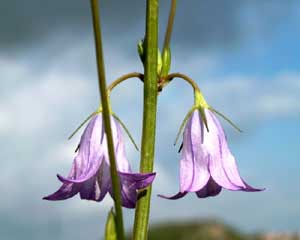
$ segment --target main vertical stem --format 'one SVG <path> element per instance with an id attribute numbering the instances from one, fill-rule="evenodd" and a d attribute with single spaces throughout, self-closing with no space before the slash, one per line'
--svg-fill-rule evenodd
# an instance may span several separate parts
<path id="1" fill-rule="evenodd" d="M 155 141 L 156 123 L 157 101 L 157 69 L 158 35 L 158 14 L 159 0 L 147 0 L 146 13 L 146 27 L 145 42 L 146 58 L 144 66 L 145 70 L 144 85 L 144 101 L 143 124 L 142 142 L 140 172 L 153 172 Z M 149 187 L 139 193 L 139 198 L 136 209 L 133 235 L 135 240 L 146 240 L 148 237 L 148 227 L 151 196 L 151 187 Z"/>
<path id="2" fill-rule="evenodd" d="M 98 0 L 91 0 L 91 6 L 93 22 L 93 26 L 95 39 L 96 53 L 98 74 L 99 88 L 103 110 L 103 118 L 105 130 L 107 138 L 108 149 L 110 162 L 111 175 L 116 215 L 116 224 L 118 240 L 125 240 L 123 221 L 121 201 L 120 186 L 119 178 L 117 173 L 117 169 L 114 150 L 114 146 L 110 119 L 109 104 L 106 88 L 105 70 L 104 63 L 103 51 L 102 47 L 101 26 L 100 22 L 99 11 Z"/>

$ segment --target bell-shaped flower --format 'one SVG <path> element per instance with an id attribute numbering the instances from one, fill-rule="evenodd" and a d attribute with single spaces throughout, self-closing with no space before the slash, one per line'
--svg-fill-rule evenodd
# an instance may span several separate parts
<path id="1" fill-rule="evenodd" d="M 220 123 L 213 112 L 213 111 L 208 108 L 193 109 L 185 126 L 183 137 L 182 156 L 180 162 L 180 191 L 174 196 L 168 197 L 160 195 L 161 197 L 169 199 L 178 199 L 190 192 L 195 192 L 199 198 L 203 198 L 217 195 L 221 192 L 222 188 L 235 191 L 244 191 L 249 192 L 260 191 L 263 189 L 256 189 L 247 184 L 240 176 L 235 159 L 228 147 L 226 136 Z"/>
<path id="2" fill-rule="evenodd" d="M 81 138 L 78 151 L 69 174 L 67 178 L 57 175 L 59 180 L 64 184 L 54 193 L 44 198 L 44 199 L 53 201 L 60 200 L 64 200 L 70 198 L 79 193 L 81 198 L 82 199 L 98 201 L 102 201 L 108 192 L 114 198 L 112 189 L 112 185 L 110 173 L 110 166 L 105 129 L 102 119 L 102 115 L 98 112 L 89 122 Z M 122 206 L 129 208 L 134 208 L 137 200 L 137 190 L 142 189 L 148 186 L 153 182 L 156 173 L 132 173 L 129 163 L 126 157 L 123 137 L 121 127 L 118 121 L 113 117 L 111 117 L 111 123 L 114 145 L 117 168 L 120 183 Z"/>

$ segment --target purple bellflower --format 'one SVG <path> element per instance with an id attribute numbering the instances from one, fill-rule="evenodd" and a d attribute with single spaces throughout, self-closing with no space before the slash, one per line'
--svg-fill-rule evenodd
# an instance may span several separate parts
<path id="1" fill-rule="evenodd" d="M 110 174 L 110 165 L 108 153 L 106 135 L 102 119 L 102 115 L 98 112 L 90 121 L 81 137 L 78 151 L 69 174 L 67 178 L 57 175 L 59 180 L 64 184 L 54 193 L 44 198 L 44 199 L 54 201 L 68 199 L 79 193 L 82 200 L 83 199 L 97 201 L 102 201 L 108 192 L 113 198 L 111 177 Z M 111 122 L 115 153 L 117 168 L 120 182 L 122 206 L 129 208 L 134 208 L 137 200 L 137 190 L 145 188 L 153 182 L 156 173 L 132 173 L 129 163 L 126 157 L 124 144 L 121 127 L 118 121 L 113 117 L 111 117 Z"/>
<path id="2" fill-rule="evenodd" d="M 217 195 L 221 192 L 222 188 L 235 191 L 239 191 L 254 192 L 264 190 L 254 188 L 247 184 L 240 176 L 235 159 L 228 147 L 226 136 L 220 123 L 213 112 L 217 112 L 206 104 L 205 99 L 201 99 L 205 106 L 193 108 L 191 112 L 187 115 L 189 118 L 185 126 L 183 137 L 182 156 L 180 163 L 180 191 L 176 195 L 169 197 L 158 195 L 164 198 L 171 199 L 177 199 L 183 197 L 189 192 L 195 192 L 199 198 L 204 198 Z"/>

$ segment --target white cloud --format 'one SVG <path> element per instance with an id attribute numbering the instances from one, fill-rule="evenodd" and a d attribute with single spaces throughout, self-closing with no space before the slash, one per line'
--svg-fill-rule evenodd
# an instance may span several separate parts
<path id="1" fill-rule="evenodd" d="M 12 59 L 0 57 L 0 62 L 1 80 L 1 84 L 7 83 L 7 85 L 13 85 L 13 86 L 18 82 L 20 82 L 20 79 L 27 75 L 27 66 L 24 64 L 18 63 Z M 3 87 L 1 90 L 3 91 Z"/>
<path id="2" fill-rule="evenodd" d="M 87 105 L 96 106 L 98 86 L 95 79 L 89 82 L 91 75 L 85 71 L 85 61 L 72 61 L 80 55 L 83 59 L 95 56 L 89 56 L 88 49 L 80 48 L 80 54 L 76 52 L 78 46 L 72 46 L 58 57 L 57 61 L 49 64 L 47 70 L 39 71 L 32 65 L 28 65 L 0 58 L 0 73 L 4 72 L 5 79 L 13 81 L 5 83 L 6 94 L 1 95 L 0 110 L 0 135 L 8 139 L 11 145 L 6 145 L 1 153 L 2 167 L 5 171 L 0 175 L 1 189 L 5 193 L 1 201 L 0 212 L 8 214 L 13 212 L 18 217 L 27 216 L 35 210 L 41 213 L 33 218 L 43 226 L 47 226 L 48 222 L 60 219 L 66 228 L 62 233 L 68 239 L 75 227 L 67 221 L 73 218 L 88 222 L 89 218 L 101 213 L 102 222 L 112 202 L 109 196 L 101 204 L 92 204 L 75 198 L 59 204 L 50 203 L 40 200 L 43 196 L 57 189 L 60 185 L 55 176 L 56 172 L 67 175 L 74 157 L 74 152 L 79 136 L 70 142 L 62 143 L 66 140 L 61 138 L 61 129 L 73 130 L 65 119 L 76 114 L 83 120 L 82 112 L 88 112 Z M 293 73 L 280 73 L 273 79 L 260 79 L 250 76 L 236 75 L 211 78 L 212 71 L 219 63 L 213 58 L 203 59 L 203 64 L 192 58 L 184 63 L 182 72 L 191 68 L 191 76 L 201 76 L 198 81 L 209 103 L 230 117 L 237 123 L 252 122 L 258 122 L 267 118 L 271 119 L 275 117 L 290 117 L 300 113 L 300 103 L 298 99 L 300 89 L 299 72 Z M 155 170 L 157 175 L 154 185 L 153 208 L 152 216 L 156 219 L 177 218 L 183 214 L 187 218 L 203 211 L 207 214 L 224 215 L 223 207 L 232 200 L 224 198 L 217 200 L 221 207 L 212 210 L 208 209 L 214 204 L 205 204 L 195 212 L 196 203 L 188 198 L 175 203 L 157 198 L 155 194 L 174 194 L 178 189 L 178 155 L 172 145 L 178 127 L 188 109 L 193 103 L 192 90 L 183 83 L 171 83 L 159 98 L 159 112 Z M 120 87 L 113 95 L 114 100 L 113 104 L 114 109 L 128 126 L 138 143 L 140 143 L 142 107 L 142 87 L 133 80 L 125 87 Z M 112 49 L 107 59 L 108 73 L 108 80 L 131 71 L 136 71 L 135 67 L 137 62 L 128 61 L 126 56 L 121 55 L 119 49 Z M 136 170 L 138 169 L 140 153 L 135 151 L 126 137 L 128 157 Z M 182 203 L 188 205 L 184 212 L 176 210 L 183 207 Z M 71 124 L 76 127 L 77 119 Z M 69 68 L 64 68 L 66 61 Z M 86 42 L 79 42 L 80 46 Z M 53 136 L 59 136 L 56 140 Z M 24 217 L 23 223 L 27 221 Z M 74 63 L 74 68 L 70 67 Z"/>
<path id="3" fill-rule="evenodd" d="M 217 79 L 212 79 L 205 81 L 202 88 L 205 95 L 210 104 L 227 115 L 239 122 L 253 123 L 262 121 L 266 119 L 281 118 L 287 118 L 300 115 L 300 104 L 298 98 L 300 90 L 300 85 L 298 79 L 300 79 L 300 73 L 296 72 L 294 73 L 280 73 L 272 79 L 260 79 L 255 77 L 243 76 L 227 76 Z"/>
<path id="4" fill-rule="evenodd" d="M 201 53 L 203 54 L 201 56 L 194 54 L 187 56 L 186 52 L 182 52 L 179 48 L 178 50 L 174 50 L 175 53 L 176 51 L 176 56 L 172 56 L 173 58 L 172 67 L 171 71 L 174 72 L 188 73 L 191 77 L 196 77 L 200 82 L 205 77 L 212 74 L 214 70 L 218 67 L 220 63 L 217 57 L 210 53 L 210 54 Z"/>
<path id="5" fill-rule="evenodd" d="M 34 73 L 35 69 L 26 69 L 25 77 L 21 79 L 28 84 L 21 83 L 21 86 L 15 89 L 8 94 L 7 98 L 2 100 L 0 106 L 1 111 L 0 124 L 0 129 L 3 134 L 18 134 L 22 136 L 35 133 L 55 125 L 55 121 L 57 120 L 57 115 L 66 112 L 72 103 L 76 103 L 76 105 L 80 105 L 80 101 L 77 99 L 87 97 L 91 89 L 91 88 L 85 78 L 77 73 L 65 72 L 60 71 L 50 66 L 48 71 L 38 75 Z M 40 79 L 37 81 L 31 81 L 31 79 Z"/>
<path id="6" fill-rule="evenodd" d="M 155 164 L 154 171 L 156 174 L 155 181 L 153 185 L 154 192 L 157 194 L 162 194 L 171 189 L 172 190 L 177 189 L 177 184 L 173 182 L 176 182 L 175 179 L 171 179 L 174 178 L 168 172 L 165 165 L 162 164 L 158 162 Z"/>

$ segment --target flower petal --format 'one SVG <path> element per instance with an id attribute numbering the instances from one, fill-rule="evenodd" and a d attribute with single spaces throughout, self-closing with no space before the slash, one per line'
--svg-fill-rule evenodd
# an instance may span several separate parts
<path id="1" fill-rule="evenodd" d="M 115 152 L 118 170 L 118 171 L 123 172 L 131 172 L 131 169 L 129 163 L 126 156 L 125 147 L 122 130 L 120 125 L 118 121 L 116 121 L 114 117 L 111 117 L 113 129 L 114 140 L 115 148 Z"/>
<path id="2" fill-rule="evenodd" d="M 222 188 L 222 187 L 217 184 L 212 178 L 210 178 L 206 186 L 199 191 L 196 192 L 197 196 L 200 198 L 204 198 L 218 195 L 221 192 Z"/>
<path id="3" fill-rule="evenodd" d="M 220 154 L 215 156 L 215 159 L 212 155 L 210 163 L 211 168 L 211 173 L 215 181 L 220 185 L 230 190 L 253 191 L 260 191 L 265 189 L 260 189 L 254 188 L 247 184 L 240 176 L 236 162 L 236 161 L 229 148 L 227 142 L 226 136 L 222 127 L 220 123 L 216 117 L 211 111 L 207 110 L 206 112 L 211 121 L 216 128 L 218 137 L 219 147 Z M 215 173 L 218 172 L 218 174 Z"/>
<path id="4" fill-rule="evenodd" d="M 147 187 L 153 182 L 156 175 L 156 173 L 133 173 L 119 172 L 120 180 L 123 185 L 134 185 L 136 189 L 142 189 Z"/>
<path id="5" fill-rule="evenodd" d="M 120 178 L 121 188 L 121 192 L 122 204 L 124 207 L 131 208 L 135 208 L 136 203 L 137 199 L 137 190 L 142 189 L 148 186 L 153 182 L 155 175 L 155 173 L 126 173 L 118 172 Z M 110 192 L 112 196 L 112 191 L 110 191 Z"/>
<path id="6" fill-rule="evenodd" d="M 97 181 L 100 188 L 100 192 L 99 201 L 103 200 L 106 195 L 110 190 L 112 188 L 111 183 L 110 171 L 110 167 L 107 163 L 106 161 L 103 161 L 100 167 L 99 171 L 97 175 Z"/>
<path id="7" fill-rule="evenodd" d="M 193 181 L 194 168 L 194 164 L 192 151 L 192 147 L 190 134 L 191 130 L 191 120 L 189 120 L 185 128 L 183 138 L 183 142 L 182 157 L 180 161 L 180 191 L 183 192 L 187 191 L 190 187 Z"/>
<path id="8" fill-rule="evenodd" d="M 100 188 L 98 183 L 96 180 L 96 178 L 98 177 L 94 176 L 83 183 L 80 190 L 80 195 L 81 199 L 91 200 L 96 201 L 100 201 Z"/>
<path id="9" fill-rule="evenodd" d="M 94 158 L 89 160 L 88 166 L 84 165 L 82 159 L 84 159 L 84 157 L 80 154 L 76 156 L 76 157 L 73 164 L 75 169 L 75 175 L 71 177 L 73 178 L 68 177 L 66 178 L 60 175 L 58 175 L 59 180 L 64 183 L 82 183 L 88 180 L 96 175 L 98 171 L 102 161 L 103 157 L 103 155 L 97 156 L 93 156 Z M 80 173 L 82 174 L 78 174 L 78 170 Z"/>
<path id="10" fill-rule="evenodd" d="M 125 150 L 125 146 L 123 138 L 122 131 L 121 127 L 118 121 L 116 121 L 114 117 L 111 117 L 111 126 L 113 138 L 115 154 L 116 162 L 118 171 L 127 172 L 131 172 L 130 165 L 127 159 Z M 105 159 L 105 160 L 109 166 L 110 165 L 108 149 L 107 144 L 107 136 L 108 135 L 104 134 L 103 142 L 102 142 Z"/>
<path id="11" fill-rule="evenodd" d="M 199 110 L 195 110 L 188 122 L 184 132 L 183 149 L 183 154 L 182 158 L 180 162 L 180 192 L 184 192 L 186 191 L 193 192 L 203 188 L 209 179 L 210 175 L 208 169 L 208 160 L 206 152 L 202 149 L 203 136 L 204 126 L 203 122 L 200 117 Z"/>
<path id="12" fill-rule="evenodd" d="M 159 197 L 171 200 L 176 200 L 181 198 L 185 196 L 188 192 L 178 192 L 178 193 L 170 197 L 168 197 L 164 195 L 159 194 L 158 197 Z"/>
<path id="13" fill-rule="evenodd" d="M 246 186 L 245 190 L 244 188 L 243 191 L 248 192 L 252 192 L 263 191 L 266 189 L 264 188 L 255 188 L 251 186 L 248 184 L 243 180 L 243 181 Z"/>
<path id="14" fill-rule="evenodd" d="M 101 146 L 101 142 L 103 138 L 104 132 L 104 130 L 102 118 L 102 114 L 96 114 L 90 121 L 87 126 L 82 135 L 80 142 L 79 154 L 80 154 L 84 157 L 83 160 L 85 165 L 88 165 L 88 160 L 95 157 L 95 155 L 98 155 L 103 151 Z"/>
<path id="15" fill-rule="evenodd" d="M 103 130 L 102 115 L 97 113 L 91 120 L 85 130 L 81 138 L 79 147 L 79 151 L 75 159 L 73 164 L 75 169 L 75 175 L 71 178 L 66 178 L 59 175 L 59 180 L 65 183 L 78 183 L 86 181 L 94 176 L 97 172 L 101 164 L 103 157 L 103 152 L 104 150 L 100 140 L 103 138 Z"/>
<path id="16" fill-rule="evenodd" d="M 233 166 L 226 161 L 230 160 L 232 163 L 232 159 L 227 158 L 231 156 L 234 159 L 232 155 L 229 156 L 224 150 L 225 146 L 228 149 L 226 138 L 224 133 L 218 121 L 216 121 L 215 117 L 211 111 L 207 110 L 205 111 L 209 127 L 209 133 L 204 129 L 204 146 L 206 150 L 209 155 L 209 170 L 212 177 L 217 184 L 227 189 L 234 190 L 240 190 L 245 187 L 243 183 L 242 184 L 234 182 L 230 179 L 227 173 L 228 167 Z"/>
<path id="17" fill-rule="evenodd" d="M 72 197 L 78 193 L 80 189 L 81 185 L 82 184 L 64 183 L 56 192 L 43 198 L 45 200 L 57 201 L 58 200 L 64 200 Z M 68 176 L 71 178 L 74 177 L 75 173 L 75 169 L 74 166 L 73 166 Z"/>
<path id="18" fill-rule="evenodd" d="M 54 193 L 43 198 L 45 200 L 56 201 L 60 200 L 64 200 L 72 197 L 78 193 L 80 188 L 80 185 L 82 184 L 77 184 L 67 183 L 69 184 L 64 184 Z"/>

